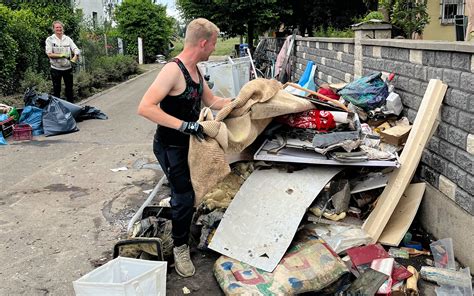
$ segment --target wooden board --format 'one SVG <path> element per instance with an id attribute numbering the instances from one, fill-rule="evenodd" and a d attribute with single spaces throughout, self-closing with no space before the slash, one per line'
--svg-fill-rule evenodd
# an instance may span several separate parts
<path id="1" fill-rule="evenodd" d="M 387 185 L 379 198 L 376 206 L 364 223 L 363 228 L 375 241 L 377 241 L 390 218 L 403 193 L 410 182 L 414 174 L 421 157 L 423 150 L 429 139 L 432 128 L 435 123 L 442 101 L 446 92 L 447 86 L 441 80 L 431 79 L 429 83 L 420 106 L 405 147 L 400 157 L 400 161 L 401 167 L 394 170 L 389 179 Z"/>
<path id="2" fill-rule="evenodd" d="M 410 184 L 402 196 L 381 235 L 378 241 L 382 244 L 392 246 L 398 246 L 402 240 L 405 234 L 408 230 L 417 212 L 423 196 L 426 187 L 426 183 L 417 183 L 415 184 Z"/>
<path id="3" fill-rule="evenodd" d="M 314 166 L 290 173 L 274 168 L 267 170 L 258 170 L 253 172 L 244 183 L 226 211 L 211 241 L 209 248 L 222 254 L 266 271 L 272 272 L 286 252 L 307 209 L 322 189 L 343 168 L 331 167 L 318 167 Z"/>

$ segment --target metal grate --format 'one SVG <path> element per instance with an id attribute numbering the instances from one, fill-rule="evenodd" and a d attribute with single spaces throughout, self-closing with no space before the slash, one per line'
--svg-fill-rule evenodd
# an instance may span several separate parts
<path id="1" fill-rule="evenodd" d="M 441 24 L 454 24 L 455 22 L 455 16 L 458 15 L 462 15 L 464 12 L 464 0 L 441 0 Z"/>

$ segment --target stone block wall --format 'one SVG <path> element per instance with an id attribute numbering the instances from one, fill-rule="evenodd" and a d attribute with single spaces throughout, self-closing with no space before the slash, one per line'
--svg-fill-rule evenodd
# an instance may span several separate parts
<path id="1" fill-rule="evenodd" d="M 417 172 L 420 177 L 432 185 L 470 214 L 474 215 L 474 108 L 474 45 L 468 45 L 456 48 L 456 43 L 443 43 L 407 40 L 362 40 L 363 53 L 362 62 L 364 75 L 375 71 L 379 71 L 387 74 L 392 72 L 396 75 L 394 80 L 395 90 L 401 96 L 404 106 L 404 114 L 413 123 L 430 79 L 440 79 L 448 85 L 448 90 L 442 104 L 439 125 L 423 153 Z"/>
<path id="2" fill-rule="evenodd" d="M 293 67 L 293 77 L 297 80 L 303 73 L 309 60 L 312 61 L 318 66 L 315 73 L 316 83 L 320 84 L 325 82 L 329 83 L 348 82 L 352 81 L 354 77 L 354 39 L 350 38 L 302 38 L 300 37 L 296 39 L 296 58 Z"/>
<path id="3" fill-rule="evenodd" d="M 304 70 L 308 61 L 312 60 L 317 66 L 317 84 L 326 83 L 349 82 L 358 77 L 357 73 L 367 74 L 378 70 L 386 75 L 392 72 L 396 75 L 394 80 L 395 90 L 401 96 L 404 106 L 404 114 L 413 123 L 430 79 L 437 78 L 448 84 L 448 90 L 441 108 L 439 125 L 423 153 L 417 172 L 418 176 L 436 188 L 472 216 L 474 212 L 474 63 L 474 44 L 455 42 L 436 42 L 416 40 L 370 39 L 355 40 L 350 38 L 309 38 L 297 37 L 293 56 L 292 81 L 298 81 Z"/>

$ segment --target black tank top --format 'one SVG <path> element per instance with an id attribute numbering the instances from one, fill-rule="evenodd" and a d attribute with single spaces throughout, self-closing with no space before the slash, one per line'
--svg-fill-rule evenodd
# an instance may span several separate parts
<path id="1" fill-rule="evenodd" d="M 185 66 L 178 58 L 174 58 L 169 62 L 175 62 L 179 67 L 185 79 L 186 87 L 184 91 L 179 95 L 175 96 L 167 95 L 160 103 L 161 109 L 168 114 L 184 121 L 197 121 L 199 117 L 203 87 L 203 80 L 198 68 L 199 79 L 199 83 L 194 82 L 191 76 Z M 174 129 L 158 125 L 156 134 L 162 145 L 167 146 L 171 145 L 176 146 L 189 146 L 189 135 L 186 135 Z"/>

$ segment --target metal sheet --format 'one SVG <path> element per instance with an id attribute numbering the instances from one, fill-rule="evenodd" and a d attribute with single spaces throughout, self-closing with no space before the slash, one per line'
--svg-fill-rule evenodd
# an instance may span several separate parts
<path id="1" fill-rule="evenodd" d="M 383 161 L 373 160 L 357 162 L 342 162 L 330 159 L 312 150 L 307 150 L 291 147 L 282 148 L 277 154 L 266 153 L 269 149 L 276 148 L 276 144 L 270 141 L 266 140 L 255 154 L 254 156 L 254 160 L 300 163 L 313 164 L 340 165 L 338 166 L 362 166 L 385 167 L 399 167 L 398 161 Z"/>
<path id="2" fill-rule="evenodd" d="M 269 272 L 273 271 L 285 253 L 295 234 L 298 226 L 307 209 L 315 198 L 324 187 L 342 168 L 334 167 L 310 167 L 291 173 L 276 169 L 254 171 L 244 183 L 236 195 L 223 217 L 209 246 L 213 250 L 225 255 Z"/>

